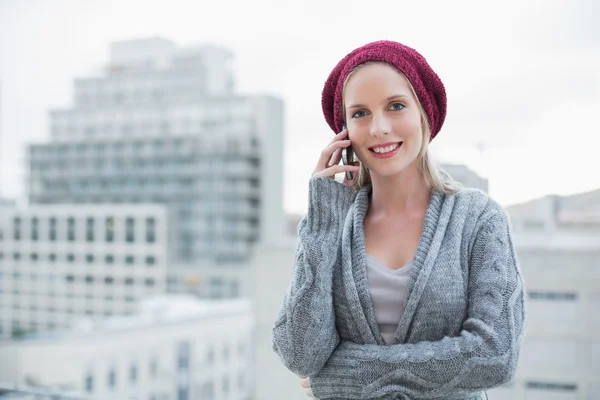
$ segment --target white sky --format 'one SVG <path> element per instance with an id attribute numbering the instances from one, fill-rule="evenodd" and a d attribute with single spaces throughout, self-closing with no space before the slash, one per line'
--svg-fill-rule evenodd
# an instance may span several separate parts
<path id="1" fill-rule="evenodd" d="M 44 141 L 49 137 L 47 112 L 51 108 L 70 107 L 73 78 L 92 75 L 107 62 L 110 41 L 159 35 L 184 46 L 205 43 L 225 45 L 236 54 L 237 88 L 240 93 L 269 93 L 281 96 L 286 101 L 285 207 L 288 212 L 305 212 L 308 180 L 321 148 L 330 140 L 332 134 L 321 113 L 320 96 L 325 79 L 338 60 L 354 48 L 372 40 L 389 39 L 405 43 L 420 51 L 444 81 L 448 96 L 448 115 L 441 133 L 434 141 L 434 151 L 440 161 L 464 163 L 490 179 L 490 195 L 506 205 L 552 193 L 567 194 L 600 188 L 600 169 L 598 117 L 600 113 L 600 49 L 599 2 L 592 0 L 511 0 L 494 2 L 468 1 L 293 1 L 275 0 L 235 1 L 70 0 L 0 0 L 0 80 L 2 87 L 2 138 L 0 142 L 0 194 L 12 197 L 24 195 L 26 143 Z M 485 143 L 487 149 L 481 157 L 476 149 L 477 142 Z"/>

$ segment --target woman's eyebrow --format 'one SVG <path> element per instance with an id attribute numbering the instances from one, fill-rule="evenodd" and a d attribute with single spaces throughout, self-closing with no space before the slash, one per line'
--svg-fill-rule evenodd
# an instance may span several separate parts
<path id="1" fill-rule="evenodd" d="M 409 96 L 402 94 L 396 94 L 391 96 L 390 96 L 385 99 L 387 101 L 393 100 L 394 99 L 409 98 Z M 349 106 L 348 105 L 347 109 L 358 108 L 365 108 L 366 106 L 362 104 L 354 104 Z"/>

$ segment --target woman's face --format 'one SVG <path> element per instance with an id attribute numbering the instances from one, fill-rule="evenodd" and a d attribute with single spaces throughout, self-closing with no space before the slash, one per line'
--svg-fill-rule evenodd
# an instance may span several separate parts
<path id="1" fill-rule="evenodd" d="M 347 82 L 344 94 L 345 114 L 349 136 L 354 151 L 362 163 L 374 174 L 382 176 L 393 176 L 417 160 L 423 143 L 423 138 L 420 108 L 405 77 L 388 65 L 378 63 L 364 66 L 355 71 Z"/>

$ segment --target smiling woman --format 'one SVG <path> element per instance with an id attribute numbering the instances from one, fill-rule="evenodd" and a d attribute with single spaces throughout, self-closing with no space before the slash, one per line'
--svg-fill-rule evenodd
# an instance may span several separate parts
<path id="1" fill-rule="evenodd" d="M 399 125 L 400 130 L 414 137 L 410 142 L 412 148 L 407 150 L 407 145 L 400 149 L 404 144 L 404 140 L 374 145 L 368 148 L 374 157 L 380 159 L 392 158 L 401 151 L 408 155 L 408 160 L 418 158 L 420 165 L 414 165 L 422 170 L 425 179 L 431 187 L 449 193 L 459 190 L 460 186 L 434 162 L 428 151 L 429 143 L 433 138 L 426 114 L 411 83 L 397 67 L 384 61 L 366 61 L 353 68 L 344 79 L 342 89 L 342 104 L 341 109 L 342 117 L 348 127 L 350 139 L 354 148 L 361 135 L 365 133 L 365 129 L 390 129 L 387 123 Z M 362 160 L 357 181 L 353 182 L 356 190 L 371 183 L 370 164 L 367 157 L 358 157 Z M 364 100 L 366 104 L 353 103 L 357 97 Z M 385 112 L 377 113 L 378 109 Z M 369 111 L 369 106 L 374 109 Z M 372 118 L 378 118 L 375 122 Z"/>
<path id="2" fill-rule="evenodd" d="M 413 49 L 396 42 L 380 41 L 358 48 L 342 59 L 330 74 L 323 91 L 322 103 L 325 118 L 336 135 L 321 154 L 309 183 L 309 208 L 299 227 L 300 239 L 294 262 L 294 276 L 273 327 L 273 347 L 287 368 L 304 378 L 300 384 L 320 399 L 482 399 L 486 390 L 510 381 L 516 370 L 524 328 L 524 284 L 513 245 L 511 228 L 504 208 L 480 190 L 460 188 L 429 159 L 428 144 L 440 131 L 446 115 L 446 92 L 441 81 L 422 56 Z M 338 173 L 360 170 L 358 178 L 338 182 L 332 178 Z M 346 165 L 339 165 L 342 150 L 351 147 L 359 165 L 346 158 Z"/>

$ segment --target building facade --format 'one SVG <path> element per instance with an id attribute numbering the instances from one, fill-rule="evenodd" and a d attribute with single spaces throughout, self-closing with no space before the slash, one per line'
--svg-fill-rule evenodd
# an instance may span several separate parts
<path id="1" fill-rule="evenodd" d="M 137 302 L 146 297 L 164 293 L 166 289 L 166 271 L 168 263 L 167 230 L 167 212 L 163 205 L 46 205 L 23 208 L 0 205 L 0 337 L 18 336 L 24 333 L 66 328 L 73 320 L 84 317 L 102 318 L 114 315 L 128 315 L 134 311 Z"/>
<path id="2" fill-rule="evenodd" d="M 571 196 L 549 196 L 529 202 L 508 207 L 515 235 L 515 243 L 528 293 L 526 332 L 518 371 L 514 382 L 493 392 L 493 399 L 553 400 L 590 400 L 599 398 L 600 388 L 600 190 Z"/>
<path id="3" fill-rule="evenodd" d="M 139 311 L 130 317 L 110 318 L 99 323 L 84 322 L 65 332 L 32 336 L 0 346 L 0 379 L 31 387 L 60 388 L 60 392 L 78 394 L 82 398 L 114 400 L 132 399 L 167 400 L 211 399 L 218 400 L 246 400 L 251 398 L 254 389 L 252 336 L 253 332 L 253 317 L 251 303 L 245 299 L 214 301 L 203 301 L 183 295 L 168 295 L 141 302 Z"/>
<path id="4" fill-rule="evenodd" d="M 168 41 L 156 38 L 113 43 L 109 65 L 104 76 L 76 80 L 73 108 L 50 111 L 51 139 L 49 143 L 31 145 L 29 149 L 29 185 L 30 201 L 35 204 L 98 203 L 158 203 L 167 205 L 170 215 L 170 246 L 173 263 L 195 266 L 202 262 L 225 263 L 247 260 L 251 246 L 260 239 L 271 240 L 278 238 L 283 229 L 284 218 L 282 202 L 283 102 L 272 96 L 235 96 L 231 53 L 215 47 L 180 48 Z"/>

